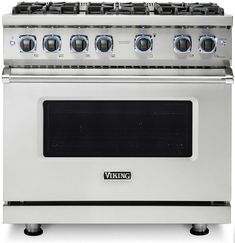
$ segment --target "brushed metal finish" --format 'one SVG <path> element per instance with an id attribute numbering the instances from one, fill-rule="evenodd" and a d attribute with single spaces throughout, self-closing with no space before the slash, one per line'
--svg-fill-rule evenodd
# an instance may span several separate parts
<path id="1" fill-rule="evenodd" d="M 88 83 L 85 78 L 80 77 L 81 83 L 66 83 L 65 79 L 63 83 L 30 83 L 30 79 L 25 83 L 4 83 L 4 201 L 17 201 L 96 200 L 144 200 L 153 200 L 230 201 L 231 196 L 231 86 L 224 83 L 198 83 L 200 78 L 194 83 L 164 83 L 164 79 L 158 83 L 130 83 L 128 78 L 124 77 L 122 82 L 112 82 L 112 77 L 108 83 Z M 43 137 L 43 111 L 42 104 L 44 100 L 191 100 L 193 104 L 193 156 L 189 158 L 45 158 L 42 153 Z M 107 170 L 114 171 L 132 171 L 133 179 L 128 183 L 104 182 L 102 173 Z M 17 121 L 17 125 L 13 122 L 7 121 Z M 30 185 L 27 181 L 33 181 Z"/>
<path id="2" fill-rule="evenodd" d="M 140 206 L 77 206 L 3 206 L 3 223 L 20 224 L 28 223 L 32 224 L 40 222 L 43 224 L 87 224 L 134 224 L 144 224 L 142 223 L 151 224 L 164 224 L 168 223 L 175 224 L 219 224 L 217 223 L 226 224 L 231 222 L 231 210 L 230 206 L 207 206 Z"/>
<path id="3" fill-rule="evenodd" d="M 15 15 L 7 14 L 2 17 L 2 24 L 5 26 L 14 25 L 12 26 L 27 25 L 46 26 L 50 25 L 61 26 L 70 26 L 68 25 L 77 26 L 89 25 L 92 26 L 98 26 L 102 25 L 107 26 L 123 25 L 124 26 L 128 25 L 130 26 L 134 25 L 143 26 L 147 25 L 154 26 L 186 26 L 184 25 L 193 26 L 232 26 L 233 21 L 233 17 L 231 15 L 217 16 L 159 16 L 155 15 L 143 16 L 111 15 L 113 16 L 105 15 L 62 15 L 64 16 L 51 14 L 43 15 L 38 14 L 36 19 L 34 15 Z"/>
<path id="4" fill-rule="evenodd" d="M 37 65 L 118 65 L 161 66 L 230 66 L 232 55 L 231 50 L 232 46 L 231 29 L 223 28 L 200 28 L 196 27 L 182 28 L 111 28 L 62 28 L 58 27 L 48 28 L 40 28 L 27 27 L 23 28 L 4 28 L 4 39 L 3 43 L 4 49 L 4 64 L 12 66 Z M 37 49 L 35 53 L 21 53 L 19 50 L 18 40 L 19 36 L 24 34 L 37 36 Z M 82 53 L 75 53 L 70 51 L 70 40 L 72 35 L 87 35 L 89 39 L 89 51 Z M 42 44 L 44 35 L 57 35 L 61 36 L 62 45 L 60 51 L 56 53 L 45 53 Z M 203 35 L 216 36 L 218 45 L 215 53 L 208 54 L 200 53 L 199 48 L 199 38 Z M 113 37 L 113 49 L 112 53 L 104 53 L 96 52 L 95 45 L 95 38 L 100 35 L 109 35 Z M 191 53 L 176 53 L 174 50 L 174 40 L 176 35 L 186 35 L 191 37 L 192 43 Z M 135 37 L 138 35 L 148 35 L 152 36 L 152 43 L 153 47 L 151 52 L 135 52 Z M 15 41 L 16 45 L 12 45 L 12 41 Z"/>
<path id="5" fill-rule="evenodd" d="M 4 176 L 3 181 L 4 185 L 3 198 L 5 202 L 3 209 L 3 223 L 25 224 L 29 232 L 36 232 L 40 227 L 39 223 L 150 223 L 175 223 L 194 224 L 195 230 L 202 231 L 208 224 L 231 223 L 231 210 L 229 202 L 231 197 L 231 87 L 233 76 L 231 68 L 232 46 L 231 28 L 233 19 L 231 15 L 219 16 L 166 16 L 80 15 L 9 15 L 3 15 L 4 39 L 4 65 L 15 68 L 4 68 L 2 77 L 4 90 L 4 153 L 3 164 Z M 189 158 L 48 158 L 43 156 L 43 105 L 44 100 L 190 100 L 193 105 L 193 155 Z M 22 205 L 14 206 L 7 202 L 14 201 L 109 201 L 115 201 L 219 201 L 228 202 L 222 206 L 168 206 L 62 206 L 56 205 L 30 206 Z M 95 37 L 102 35 L 113 36 L 113 53 L 97 53 L 95 47 Z M 70 40 L 73 35 L 89 36 L 89 48 L 87 52 L 77 53 L 71 51 Z M 37 48 L 34 53 L 21 53 L 19 46 L 19 38 L 23 35 L 32 35 L 37 37 Z M 61 50 L 55 53 L 46 53 L 43 49 L 43 36 L 56 35 L 61 37 Z M 135 51 L 135 38 L 138 34 L 152 36 L 152 51 L 147 53 L 139 53 Z M 119 182 L 103 180 L 103 171 L 131 171 L 132 176 L 131 180 Z M 179 53 L 174 51 L 174 37 L 183 35 L 189 37 L 192 42 L 192 47 L 189 53 Z M 217 44 L 215 53 L 200 53 L 200 36 L 215 36 Z M 167 68 L 158 69 L 129 68 L 92 68 L 78 69 L 82 66 L 177 66 L 192 67 L 188 69 Z M 228 67 L 221 70 L 217 67 Z M 205 65 L 211 69 L 204 69 Z M 61 66 L 71 67 L 66 69 Z"/>
<path id="6" fill-rule="evenodd" d="M 38 69 L 32 68 L 28 69 L 20 68 L 4 68 L 2 75 L 3 81 L 7 83 L 12 82 L 21 83 L 34 82 L 43 83 L 49 83 L 53 82 L 58 83 L 63 82 L 67 83 L 78 82 L 78 83 L 85 82 L 106 83 L 113 82 L 136 83 L 141 82 L 146 83 L 150 82 L 165 83 L 224 83 L 233 84 L 233 73 L 231 68 L 221 69 L 134 69 L 115 69 L 111 68 L 107 69 L 89 69 L 91 68 L 83 69 L 48 69 L 42 68 Z M 49 71 L 50 75 L 47 75 Z"/>

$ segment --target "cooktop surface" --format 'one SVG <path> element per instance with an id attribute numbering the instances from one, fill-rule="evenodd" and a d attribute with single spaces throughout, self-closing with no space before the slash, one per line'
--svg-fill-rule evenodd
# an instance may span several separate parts
<path id="1" fill-rule="evenodd" d="M 134 3 L 130 2 L 126 3 L 117 3 L 119 2 L 110 3 L 100 2 L 102 3 L 90 2 L 87 3 L 79 2 L 19 2 L 12 10 L 12 14 L 67 14 L 108 15 L 224 15 L 224 10 L 215 3 L 157 3 L 159 2 L 151 3 Z"/>

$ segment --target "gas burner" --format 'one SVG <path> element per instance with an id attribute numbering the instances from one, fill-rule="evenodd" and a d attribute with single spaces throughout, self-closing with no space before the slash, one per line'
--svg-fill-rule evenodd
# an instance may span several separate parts
<path id="1" fill-rule="evenodd" d="M 32 3 L 34 2 L 22 2 L 18 4 L 16 5 L 18 6 L 13 7 L 12 12 L 12 14 L 35 14 L 40 13 L 38 14 L 46 13 L 47 4 L 46 3 L 38 2 Z"/>
<path id="2" fill-rule="evenodd" d="M 129 2 L 131 3 L 120 3 L 119 12 L 118 12 L 119 14 L 136 15 L 148 15 L 149 13 L 149 9 L 147 4 L 145 3 L 133 3 Z"/>
<path id="3" fill-rule="evenodd" d="M 69 3 L 71 2 L 59 2 L 57 3 L 49 3 L 48 9 L 47 13 L 50 14 L 79 14 L 79 9 L 80 11 L 79 4 L 80 6 L 79 2 Z"/>
<path id="4" fill-rule="evenodd" d="M 86 10 L 86 14 L 117 14 L 118 8 L 118 7 L 117 3 L 106 3 L 102 2 L 104 3 L 89 3 Z"/>
<path id="5" fill-rule="evenodd" d="M 180 3 L 176 4 L 172 3 L 155 3 L 154 6 L 154 13 L 157 15 L 182 15 L 187 14 L 188 10 L 187 5 L 184 3 Z"/>
<path id="6" fill-rule="evenodd" d="M 132 2 L 126 3 L 106 3 L 102 2 L 104 3 L 89 3 L 89 5 L 87 7 L 86 14 L 113 14 L 136 15 L 145 15 L 149 14 L 149 9 L 147 4 L 145 3 L 130 3 Z"/>
<path id="7" fill-rule="evenodd" d="M 157 15 L 224 15 L 224 11 L 222 7 L 221 9 L 217 4 L 209 3 L 205 4 L 197 3 L 155 3 L 154 6 L 154 14 Z"/>
<path id="8" fill-rule="evenodd" d="M 12 13 L 15 14 L 79 14 L 79 2 L 71 3 L 67 2 L 59 2 L 51 3 L 53 2 L 48 3 L 36 2 L 35 3 L 29 2 L 22 2 L 13 8 Z"/>
<path id="9" fill-rule="evenodd" d="M 69 3 L 71 2 L 47 2 L 49 3 L 41 2 L 22 2 L 13 8 L 12 13 L 15 14 L 77 14 L 82 13 L 98 15 L 147 15 L 151 14 L 160 15 L 224 15 L 224 10 L 216 4 L 212 3 L 160 3 L 155 2 L 153 9 L 153 4 L 147 3 L 134 3 L 130 2 L 126 3 L 107 3 L 103 2 L 99 3 L 90 2 L 85 8 L 80 9 L 80 5 L 83 6 L 78 2 Z"/>
<path id="10" fill-rule="evenodd" d="M 224 15 L 224 9 L 220 7 L 216 4 L 210 3 L 206 4 L 191 3 L 193 4 L 188 4 L 189 10 L 189 12 L 193 15 Z"/>

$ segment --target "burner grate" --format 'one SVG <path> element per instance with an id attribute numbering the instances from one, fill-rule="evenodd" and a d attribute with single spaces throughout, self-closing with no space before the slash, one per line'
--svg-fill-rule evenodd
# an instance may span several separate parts
<path id="1" fill-rule="evenodd" d="M 217 4 L 211 3 L 207 3 L 203 4 L 199 3 L 155 3 L 154 6 L 154 14 L 157 15 L 224 15 L 224 11 L 222 7 L 221 9 Z"/>
<path id="2" fill-rule="evenodd" d="M 158 15 L 224 15 L 224 10 L 216 4 L 212 3 L 161 3 L 155 2 L 154 4 L 142 2 L 143 3 L 134 3 L 130 2 L 124 3 L 117 3 L 119 2 L 111 3 L 101 2 L 99 3 L 91 2 L 86 5 L 82 5 L 82 11 L 80 8 L 80 3 L 78 2 L 38 2 L 22 2 L 13 8 L 12 13 L 15 14 L 79 14 L 81 13 L 99 15 L 147 15 L 151 14 Z"/>
<path id="3" fill-rule="evenodd" d="M 17 5 L 18 6 L 13 7 L 12 12 L 12 14 L 29 14 L 46 13 L 47 9 L 47 5 L 46 3 L 36 2 L 35 3 L 31 2 L 22 2 Z"/>
<path id="4" fill-rule="evenodd" d="M 117 14 L 118 10 L 118 6 L 117 3 L 108 3 L 102 2 L 104 3 L 89 3 L 86 10 L 86 14 Z"/>
<path id="5" fill-rule="evenodd" d="M 118 13 L 120 14 L 135 15 L 148 15 L 149 13 L 149 9 L 147 4 L 145 3 L 133 3 L 129 2 L 131 3 L 120 3 L 119 9 Z"/>
<path id="6" fill-rule="evenodd" d="M 130 3 L 132 2 L 126 3 L 108 3 L 102 2 L 104 3 L 89 3 L 87 7 L 86 14 L 114 14 L 119 15 L 117 14 L 128 15 L 135 15 L 133 14 L 140 15 L 144 15 L 149 14 L 149 9 L 147 4 L 145 3 Z"/>
<path id="7" fill-rule="evenodd" d="M 22 2 L 13 8 L 12 13 L 15 14 L 79 14 L 80 10 L 79 6 L 80 6 L 79 2 L 70 3 L 62 2 L 56 2 L 52 3 L 52 2 L 47 3 L 39 2 L 31 3 L 33 2 Z"/>
<path id="8" fill-rule="evenodd" d="M 67 2 L 59 2 L 57 3 L 49 3 L 48 9 L 47 13 L 50 14 L 79 14 L 80 9 L 79 6 L 80 6 L 79 2 L 75 2 L 71 3 Z"/>
<path id="9" fill-rule="evenodd" d="M 189 12 L 193 14 L 191 15 L 224 15 L 224 9 L 220 7 L 216 4 L 208 3 L 210 4 L 189 4 Z"/>

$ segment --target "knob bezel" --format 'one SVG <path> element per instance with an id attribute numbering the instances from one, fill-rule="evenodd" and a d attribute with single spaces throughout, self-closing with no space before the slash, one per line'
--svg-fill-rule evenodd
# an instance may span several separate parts
<path id="1" fill-rule="evenodd" d="M 147 53 L 152 52 L 153 46 L 153 39 L 151 35 L 139 34 L 141 35 L 137 35 L 135 36 L 134 45 L 134 50 L 139 53 Z M 150 43 L 150 47 L 146 50 L 144 51 L 140 50 L 137 46 L 138 41 L 142 40 L 140 39 L 148 39 Z"/>
<path id="2" fill-rule="evenodd" d="M 210 54 L 215 53 L 217 46 L 217 38 L 214 36 L 208 35 L 204 35 L 200 37 L 199 40 L 199 52 L 205 54 Z M 213 49 L 209 52 L 207 52 L 204 50 L 203 49 L 201 46 L 203 41 L 207 39 L 210 39 L 215 42 L 213 43 L 215 44 Z"/>
<path id="3" fill-rule="evenodd" d="M 97 37 L 96 35 L 95 42 L 95 49 L 97 53 L 112 53 L 113 51 L 113 37 L 110 35 L 98 35 Z M 97 44 L 99 43 L 97 42 L 101 39 L 102 39 L 104 38 L 110 41 L 111 44 L 109 50 L 105 52 L 103 52 L 99 49 Z"/>
<path id="4" fill-rule="evenodd" d="M 37 44 L 36 37 L 33 35 L 23 35 L 19 36 L 19 44 L 20 52 L 25 53 L 34 53 L 36 50 Z M 23 40 L 25 39 L 29 39 L 33 41 L 34 45 L 33 49 L 29 51 L 25 51 L 21 48 L 21 44 L 20 46 L 22 40 Z"/>
<path id="5" fill-rule="evenodd" d="M 61 49 L 61 37 L 58 35 L 46 35 L 45 37 L 44 35 L 43 42 L 43 48 L 45 52 L 50 53 L 56 53 L 60 51 Z M 54 39 L 58 41 L 58 47 L 57 49 L 53 51 L 49 51 L 46 47 L 46 43 L 48 39 Z"/>
<path id="6" fill-rule="evenodd" d="M 89 45 L 89 41 L 88 36 L 84 35 L 73 35 L 70 40 L 70 48 L 71 52 L 76 53 L 80 53 L 87 52 L 88 50 Z M 86 43 L 86 48 L 80 52 L 75 50 L 72 45 L 72 43 L 74 40 L 78 40 L 76 39 L 80 39 L 85 41 Z"/>
<path id="7" fill-rule="evenodd" d="M 192 48 L 192 41 L 190 36 L 188 35 L 179 35 L 175 36 L 174 40 L 173 44 L 174 42 L 173 46 L 175 53 L 181 53 L 186 54 L 191 52 Z M 177 41 L 181 40 L 179 39 L 184 39 L 188 40 L 190 44 L 187 50 L 185 51 L 180 51 L 176 46 Z"/>

